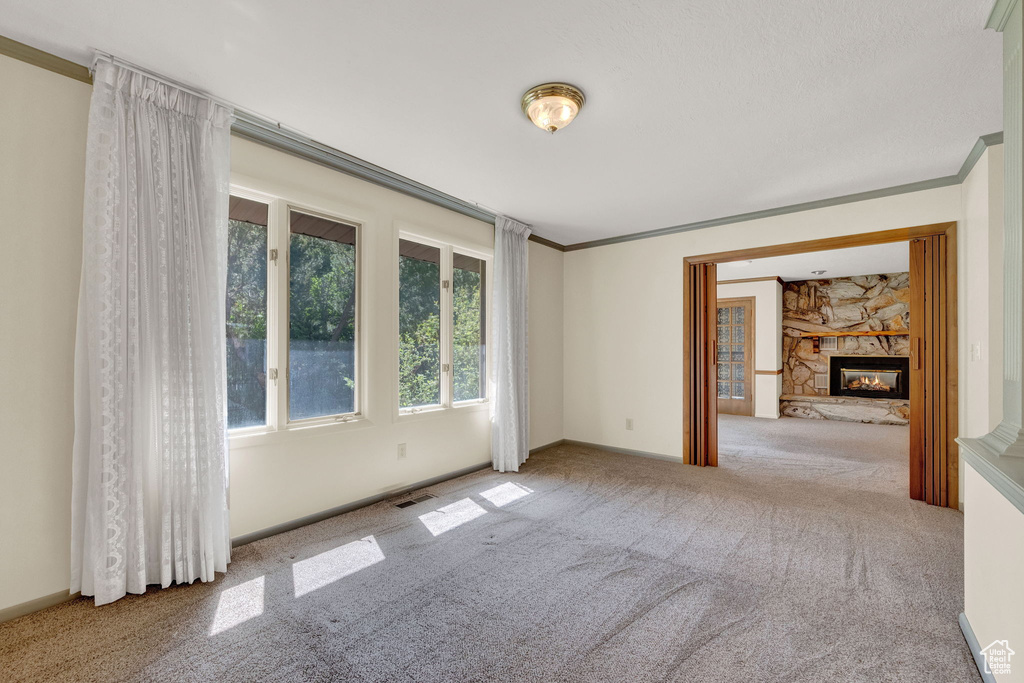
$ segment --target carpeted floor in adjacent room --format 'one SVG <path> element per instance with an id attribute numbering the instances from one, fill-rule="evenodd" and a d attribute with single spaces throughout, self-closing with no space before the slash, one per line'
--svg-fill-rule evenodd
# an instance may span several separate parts
<path id="1" fill-rule="evenodd" d="M 564 445 L 533 455 L 518 475 L 483 471 L 426 489 L 437 497 L 400 510 L 388 501 L 236 549 L 229 573 L 214 583 L 156 590 L 97 609 L 82 598 L 0 626 L 0 679 L 23 681 L 145 680 L 150 681 L 704 681 L 980 681 L 956 622 L 962 607 L 962 514 L 907 499 L 907 428 L 791 419 L 722 418 L 720 468 L 698 469 L 681 464 Z"/>

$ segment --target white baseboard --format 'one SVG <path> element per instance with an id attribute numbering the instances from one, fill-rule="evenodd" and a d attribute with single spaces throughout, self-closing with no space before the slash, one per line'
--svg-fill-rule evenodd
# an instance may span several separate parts
<path id="1" fill-rule="evenodd" d="M 984 683 L 996 683 L 996 679 L 994 675 L 990 673 L 986 673 L 986 665 L 984 655 L 981 653 L 979 643 L 967 618 L 964 612 L 959 613 L 959 625 Z"/>

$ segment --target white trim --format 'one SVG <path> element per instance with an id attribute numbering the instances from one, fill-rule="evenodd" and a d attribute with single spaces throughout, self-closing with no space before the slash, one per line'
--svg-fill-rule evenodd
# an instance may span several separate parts
<path id="1" fill-rule="evenodd" d="M 278 262 L 285 265 L 283 276 L 279 281 L 285 287 L 279 294 L 282 301 L 279 309 L 284 322 L 281 326 L 284 343 L 281 364 L 284 368 L 284 405 L 279 414 L 279 424 L 289 429 L 351 421 L 361 418 L 362 407 L 366 405 L 365 388 L 366 365 L 361 351 L 365 347 L 361 340 L 364 326 L 360 317 L 362 312 L 363 270 L 362 246 L 363 226 L 359 221 L 294 202 L 286 201 L 285 221 L 281 240 L 286 246 L 279 253 Z M 355 384 L 353 395 L 353 410 L 346 413 L 337 413 L 294 420 L 290 418 L 290 404 L 288 392 L 290 373 L 290 219 L 292 212 L 301 213 L 351 227 L 355 229 L 355 302 L 353 316 L 355 327 L 355 337 L 353 345 Z M 279 369 L 279 385 L 282 378 Z"/>
<path id="2" fill-rule="evenodd" d="M 493 285 L 493 251 L 480 248 L 450 235 L 436 236 L 438 231 L 421 227 L 406 221 L 396 220 L 396 240 L 393 247 L 395 270 L 393 281 L 393 299 L 394 321 L 393 350 L 395 360 L 400 358 L 400 338 L 399 319 L 401 288 L 400 273 L 400 242 L 404 240 L 440 249 L 439 289 L 440 299 L 440 357 L 441 369 L 440 404 L 401 407 L 400 370 L 396 362 L 393 386 L 393 418 L 397 423 L 447 414 L 451 411 L 472 412 L 488 409 L 493 391 L 493 367 L 491 350 L 492 336 L 492 315 L 491 292 Z M 454 402 L 454 257 L 455 253 L 479 259 L 485 263 L 485 287 L 483 303 L 485 310 L 485 343 L 487 350 L 485 358 L 485 397 Z M 445 279 L 450 283 L 447 289 L 442 286 Z M 442 370 L 447 363 L 449 372 Z"/>
<path id="3" fill-rule="evenodd" d="M 266 424 L 228 430 L 229 447 L 241 448 L 278 440 L 271 434 L 294 433 L 321 427 L 345 428 L 362 427 L 372 424 L 363 413 L 368 400 L 368 370 L 366 354 L 367 342 L 363 313 L 362 297 L 365 287 L 363 231 L 364 221 L 343 211 L 327 210 L 301 202 L 291 201 L 278 194 L 252 189 L 250 185 L 260 185 L 233 174 L 230 189 L 231 195 L 259 202 L 268 205 L 267 236 L 267 335 L 266 369 L 277 369 L 277 377 L 272 388 L 268 385 L 266 393 Z M 355 272 L 356 300 L 354 309 L 355 333 L 354 354 L 355 386 L 353 411 L 293 420 L 289 419 L 289 361 L 290 335 L 289 313 L 290 295 L 290 216 L 292 211 L 298 212 L 350 226 L 355 229 Z M 273 262 L 269 256 L 275 248 L 279 256 Z"/>
<path id="4" fill-rule="evenodd" d="M 495 392 L 493 372 L 493 308 L 491 296 L 493 285 L 493 252 L 488 254 L 478 250 L 455 246 L 454 253 L 484 261 L 485 271 L 483 282 L 484 290 L 482 295 L 481 302 L 485 309 L 485 333 L 484 337 L 485 353 L 485 375 L 482 379 L 484 387 L 484 397 L 462 401 L 454 402 L 453 407 L 466 407 L 482 403 L 489 403 Z M 454 298 L 454 266 L 452 272 L 452 295 Z M 454 365 L 452 379 L 454 383 Z M 454 324 L 454 314 L 451 322 Z"/>

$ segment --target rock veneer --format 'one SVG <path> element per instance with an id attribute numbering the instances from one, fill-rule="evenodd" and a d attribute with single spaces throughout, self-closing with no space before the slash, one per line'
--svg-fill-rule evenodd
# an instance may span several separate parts
<path id="1" fill-rule="evenodd" d="M 909 336 L 838 337 L 836 350 L 821 349 L 815 353 L 811 339 L 799 337 L 802 333 L 848 331 L 909 331 L 909 308 L 910 298 L 909 273 L 904 272 L 784 283 L 783 292 L 783 339 L 782 412 L 786 415 L 816 419 L 835 419 L 893 424 L 906 424 L 903 413 L 909 416 L 909 402 L 888 400 L 888 409 L 877 399 L 858 399 L 846 397 L 828 397 L 828 383 L 829 355 L 866 355 L 909 356 Z M 810 397 L 827 397 L 829 402 L 809 401 Z"/>
<path id="2" fill-rule="evenodd" d="M 780 410 L 782 415 L 790 417 L 892 425 L 909 425 L 910 413 L 909 401 L 900 399 L 883 399 L 847 397 L 782 395 L 780 402 Z"/>

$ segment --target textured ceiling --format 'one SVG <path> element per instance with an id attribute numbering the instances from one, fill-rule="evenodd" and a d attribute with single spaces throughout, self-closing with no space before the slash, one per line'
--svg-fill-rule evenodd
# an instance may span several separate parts
<path id="1" fill-rule="evenodd" d="M 909 271 L 909 244 L 905 242 L 883 244 L 757 259 L 747 262 L 732 262 L 719 264 L 717 268 L 718 281 L 767 277 L 779 277 L 785 281 L 796 281 L 819 278 L 833 278 Z M 821 276 L 813 275 L 814 270 L 826 270 Z"/>
<path id="2" fill-rule="evenodd" d="M 269 0 L 0 0 L 0 33 L 83 64 L 96 48 L 208 91 L 330 145 L 448 193 L 533 224 L 537 234 L 568 244 L 836 196 L 955 174 L 978 136 L 1001 130 L 1000 35 L 982 28 L 993 0 L 863 0 L 825 3 L 820 0 L 560 1 L 305 0 L 291 3 Z M 588 103 L 574 124 L 553 136 L 534 128 L 519 111 L 519 98 L 528 87 L 550 80 L 566 80 L 584 89 Z"/>

